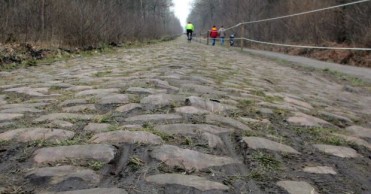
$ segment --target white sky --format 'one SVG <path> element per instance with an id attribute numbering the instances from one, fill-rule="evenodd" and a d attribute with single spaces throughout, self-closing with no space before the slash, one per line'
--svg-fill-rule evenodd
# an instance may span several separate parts
<path id="1" fill-rule="evenodd" d="M 185 26 L 187 22 L 187 18 L 191 10 L 191 7 L 193 0 L 173 0 L 174 6 L 173 10 L 175 14 L 179 19 L 183 27 L 184 26 Z"/>

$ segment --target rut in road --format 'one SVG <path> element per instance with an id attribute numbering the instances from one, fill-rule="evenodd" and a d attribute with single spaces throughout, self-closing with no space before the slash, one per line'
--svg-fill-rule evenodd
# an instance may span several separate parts
<path id="1" fill-rule="evenodd" d="M 57 62 L 48 66 L 41 66 L 0 73 L 0 193 L 167 193 L 293 193 L 370 193 L 371 150 L 371 110 L 370 85 L 356 79 L 352 82 L 342 80 L 328 73 L 285 64 L 281 61 L 268 60 L 227 48 L 211 47 L 178 39 L 173 41 L 138 48 L 122 49 L 110 54 L 76 58 L 72 60 Z"/>

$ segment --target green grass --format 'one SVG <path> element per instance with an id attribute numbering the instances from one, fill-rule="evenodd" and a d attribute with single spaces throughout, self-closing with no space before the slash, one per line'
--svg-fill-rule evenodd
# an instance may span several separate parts
<path id="1" fill-rule="evenodd" d="M 71 139 L 54 141 L 49 141 L 44 139 L 36 140 L 30 143 L 31 146 L 36 147 L 51 147 L 62 146 L 81 145 L 87 144 L 92 136 L 92 134 L 88 134 L 82 135 L 83 134 L 76 136 L 75 137 Z"/>
<path id="2" fill-rule="evenodd" d="M 298 134 L 308 134 L 314 137 L 319 137 L 325 135 L 331 134 L 331 133 L 336 131 L 336 129 L 328 128 L 316 127 L 312 128 L 306 127 L 299 127 L 294 129 L 297 133 Z"/>
<path id="3" fill-rule="evenodd" d="M 348 82 L 353 86 L 364 86 L 367 84 L 361 79 L 344 73 L 329 69 L 330 68 L 326 68 L 322 70 L 324 73 L 332 76 L 338 79 L 343 80 Z"/>
<path id="4" fill-rule="evenodd" d="M 9 104 L 14 104 L 21 103 L 29 99 L 30 98 L 26 96 L 18 93 L 13 93 L 13 92 L 11 93 L 7 93 L 5 99 Z"/>
<path id="5" fill-rule="evenodd" d="M 280 169 L 282 164 L 281 163 L 281 162 L 277 160 L 272 156 L 263 152 L 259 151 L 255 152 L 254 152 L 252 156 L 253 159 L 258 162 L 260 168 L 267 171 L 276 171 Z"/>
<path id="6" fill-rule="evenodd" d="M 97 123 L 106 123 L 115 122 L 114 117 L 112 113 L 108 113 L 104 115 L 100 115 L 94 118 L 94 121 Z"/>
<path id="7" fill-rule="evenodd" d="M 98 171 L 102 169 L 104 165 L 104 163 L 100 161 L 89 161 L 87 164 L 87 166 L 91 169 L 95 171 Z"/>
<path id="8" fill-rule="evenodd" d="M 257 90 L 252 93 L 257 96 L 266 97 L 265 93 L 263 91 Z"/>
<path id="9" fill-rule="evenodd" d="M 96 77 L 105 77 L 105 76 L 110 74 L 113 72 L 109 70 L 106 71 L 98 72 L 93 75 Z"/>
<path id="10" fill-rule="evenodd" d="M 282 97 L 278 96 L 265 96 L 264 98 L 266 102 L 274 103 L 275 102 L 282 102 L 284 99 Z"/>
<path id="11" fill-rule="evenodd" d="M 132 156 L 129 161 L 128 166 L 129 166 L 135 170 L 135 171 L 139 169 L 143 166 L 144 166 L 145 163 L 137 156 Z"/>
<path id="12" fill-rule="evenodd" d="M 340 137 L 334 135 L 331 135 L 327 136 L 322 136 L 318 138 L 318 141 L 322 143 L 333 145 L 339 146 L 348 145 L 349 145 L 349 142 L 348 142 L 344 139 Z"/>
<path id="13" fill-rule="evenodd" d="M 247 130 L 249 131 L 244 131 L 243 134 L 244 136 L 251 137 L 258 137 L 263 135 L 263 133 L 258 131 L 252 130 Z"/>
<path id="14" fill-rule="evenodd" d="M 238 105 L 236 106 L 239 108 L 243 108 L 241 109 L 247 108 L 253 105 L 255 102 L 251 100 L 247 99 L 243 100 L 238 101 Z"/>
<path id="15" fill-rule="evenodd" d="M 153 125 L 149 123 L 144 123 L 146 124 L 142 124 L 144 125 L 142 126 L 144 131 L 149 132 L 162 138 L 163 140 L 167 142 L 173 139 L 174 139 L 174 137 L 166 133 L 156 130 L 155 130 Z"/>
<path id="16" fill-rule="evenodd" d="M 310 139 L 313 143 L 321 143 L 339 146 L 342 145 L 350 145 L 352 144 L 341 137 L 334 135 L 333 134 L 333 133 L 338 131 L 338 130 L 331 128 L 316 127 L 314 128 L 297 128 L 293 129 L 297 132 L 298 135 L 308 135 Z"/>

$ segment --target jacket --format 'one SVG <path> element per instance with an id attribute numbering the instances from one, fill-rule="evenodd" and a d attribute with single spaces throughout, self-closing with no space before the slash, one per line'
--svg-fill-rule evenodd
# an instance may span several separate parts
<path id="1" fill-rule="evenodd" d="M 192 24 L 187 24 L 186 26 L 186 30 L 190 30 L 194 31 L 194 25 Z"/>
<path id="2" fill-rule="evenodd" d="M 212 28 L 210 32 L 210 37 L 213 38 L 217 38 L 218 36 L 218 32 L 217 28 Z"/>
<path id="3" fill-rule="evenodd" d="M 225 29 L 224 28 L 220 28 L 219 31 L 219 36 L 222 38 L 224 38 L 226 35 Z"/>

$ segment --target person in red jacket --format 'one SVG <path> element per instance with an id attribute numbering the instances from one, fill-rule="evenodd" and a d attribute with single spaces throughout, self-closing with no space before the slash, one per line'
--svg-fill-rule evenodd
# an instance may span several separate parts
<path id="1" fill-rule="evenodd" d="M 212 46 L 215 46 L 216 40 L 218 36 L 218 31 L 215 25 L 214 25 L 211 30 L 210 32 L 210 36 L 212 39 Z"/>

